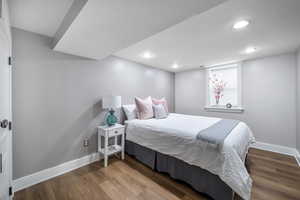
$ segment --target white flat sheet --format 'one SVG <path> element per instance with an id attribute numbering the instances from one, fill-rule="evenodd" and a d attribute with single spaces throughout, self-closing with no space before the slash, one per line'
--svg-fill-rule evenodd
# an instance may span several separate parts
<path id="1" fill-rule="evenodd" d="M 254 142 L 254 138 L 252 133 L 248 126 L 245 123 L 241 122 L 234 128 L 225 140 L 223 146 L 219 149 L 209 144 L 196 139 L 197 134 L 202 130 L 207 128 L 222 119 L 219 118 L 213 118 L 198 116 L 186 115 L 172 113 L 165 119 L 131 120 L 126 122 L 126 139 L 159 152 L 175 157 L 192 165 L 195 165 L 207 170 L 217 175 L 228 185 L 245 200 L 249 200 L 251 196 L 252 181 L 245 167 L 244 162 L 250 144 Z"/>

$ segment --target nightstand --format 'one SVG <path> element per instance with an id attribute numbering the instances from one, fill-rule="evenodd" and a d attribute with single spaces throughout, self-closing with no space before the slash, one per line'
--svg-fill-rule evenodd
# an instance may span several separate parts
<path id="1" fill-rule="evenodd" d="M 97 127 L 98 131 L 98 152 L 103 155 L 104 159 L 104 167 L 107 167 L 107 164 L 108 156 L 121 152 L 121 157 L 123 161 L 124 159 L 124 147 L 125 137 L 124 139 L 125 126 L 124 126 L 120 124 L 117 124 L 113 126 L 99 126 Z M 114 136 L 114 143 L 113 145 L 109 145 L 108 142 L 109 138 L 113 138 Z M 118 145 L 118 136 L 121 136 L 121 145 Z M 104 146 L 102 149 L 101 143 L 102 145 L 101 140 L 104 139 Z"/>

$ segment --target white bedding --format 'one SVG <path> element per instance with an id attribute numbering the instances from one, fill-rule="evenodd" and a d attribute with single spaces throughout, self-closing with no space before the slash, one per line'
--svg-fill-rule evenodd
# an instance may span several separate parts
<path id="1" fill-rule="evenodd" d="M 252 181 L 245 167 L 244 162 L 249 147 L 252 142 L 254 142 L 254 138 L 250 129 L 245 123 L 241 122 L 234 128 L 225 140 L 223 146 L 219 149 L 209 144 L 196 139 L 197 134 L 202 130 L 221 120 L 220 118 L 211 118 L 199 116 L 195 116 L 170 113 L 166 119 L 156 119 L 140 120 L 136 119 L 124 122 L 127 124 L 126 131 L 126 139 L 159 152 L 175 157 L 192 165 L 195 165 L 207 170 L 217 175 L 228 185 L 245 200 L 249 200 L 251 195 Z"/>

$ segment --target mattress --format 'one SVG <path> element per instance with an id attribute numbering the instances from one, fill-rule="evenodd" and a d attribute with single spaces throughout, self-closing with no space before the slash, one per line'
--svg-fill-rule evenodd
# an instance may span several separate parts
<path id="1" fill-rule="evenodd" d="M 126 139 L 133 142 L 148 148 L 179 159 L 191 165 L 197 166 L 207 170 L 212 173 L 219 176 L 223 181 L 245 200 L 250 199 L 251 195 L 252 181 L 244 165 L 245 158 L 250 144 L 254 142 L 254 138 L 252 133 L 248 126 L 245 123 L 241 122 L 232 130 L 225 140 L 221 148 L 216 148 L 216 146 L 196 139 L 197 134 L 202 130 L 207 128 L 221 120 L 220 118 L 212 118 L 200 116 L 196 116 L 170 113 L 166 119 L 156 119 L 140 120 L 136 119 L 125 122 L 126 126 Z"/>

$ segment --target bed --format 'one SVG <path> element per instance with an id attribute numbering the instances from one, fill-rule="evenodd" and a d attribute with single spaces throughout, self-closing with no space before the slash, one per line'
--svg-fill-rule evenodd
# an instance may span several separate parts
<path id="1" fill-rule="evenodd" d="M 214 118 L 170 113 L 166 119 L 154 119 L 142 120 L 134 119 L 129 121 L 125 121 L 126 127 L 126 150 L 128 154 L 133 156 L 153 169 L 162 172 L 166 172 L 172 177 L 179 180 L 185 181 L 198 191 L 204 193 L 217 200 L 226 200 L 233 199 L 235 192 L 244 199 L 249 200 L 251 196 L 252 181 L 244 164 L 250 144 L 254 142 L 254 138 L 250 129 L 245 123 L 239 122 L 226 138 L 221 147 L 216 147 L 215 145 L 196 139 L 197 135 L 202 130 L 207 129 L 221 120 L 220 118 Z"/>

